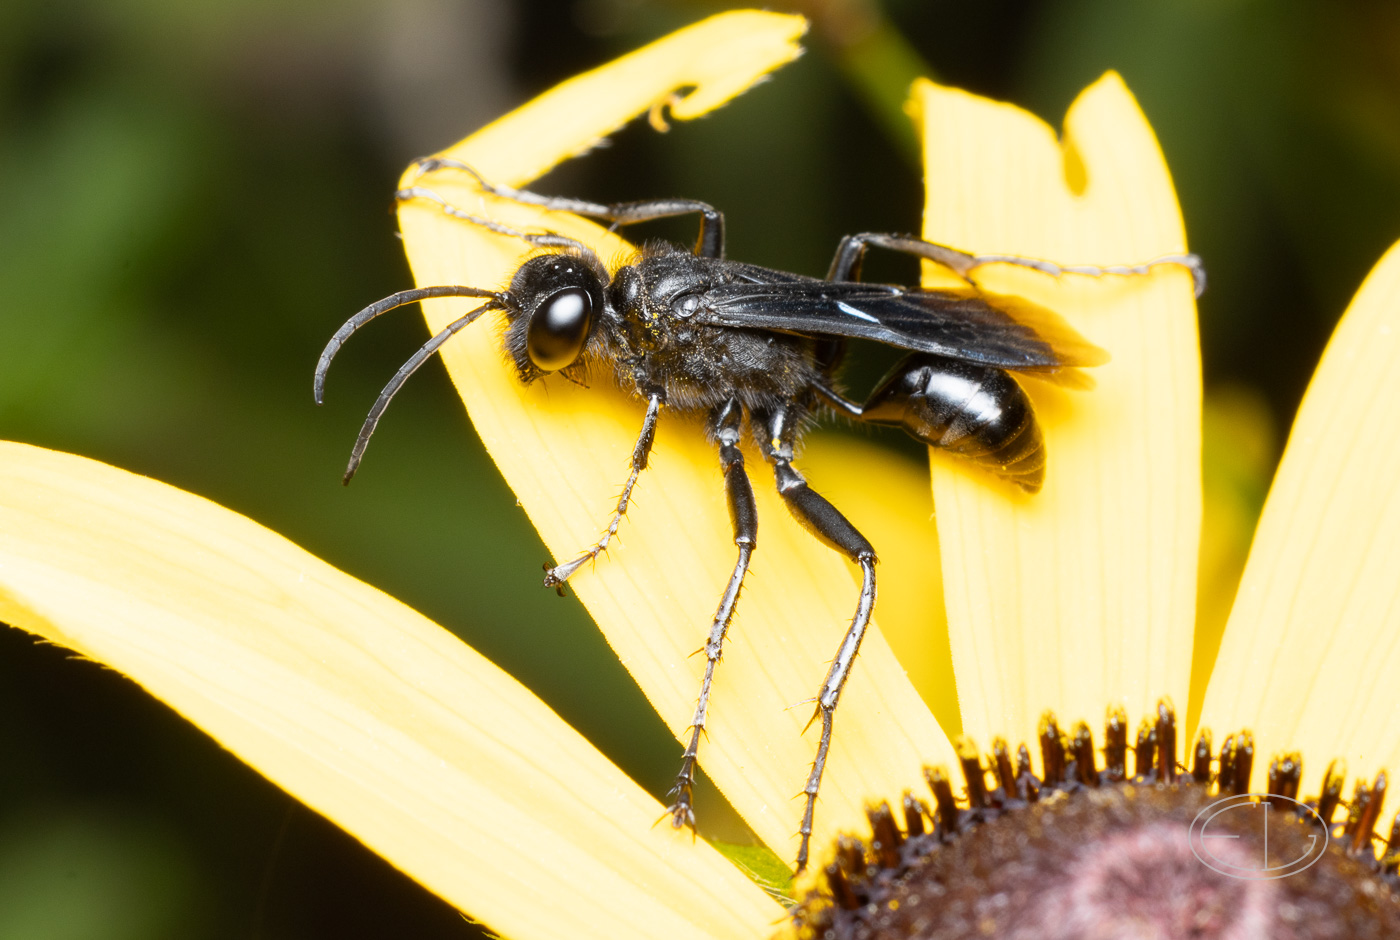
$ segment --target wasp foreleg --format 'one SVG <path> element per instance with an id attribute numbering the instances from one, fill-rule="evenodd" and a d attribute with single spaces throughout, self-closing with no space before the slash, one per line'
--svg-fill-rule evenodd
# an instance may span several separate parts
<path id="1" fill-rule="evenodd" d="M 484 191 L 496 196 L 525 204 L 604 220 L 619 226 L 696 213 L 701 217 L 699 233 L 694 254 L 709 258 L 722 258 L 724 254 L 724 218 L 722 213 L 709 204 L 696 200 L 680 198 L 667 198 L 612 204 L 604 204 L 568 197 L 548 196 L 487 181 L 470 166 L 460 161 L 448 158 L 428 157 L 419 160 L 416 164 L 419 176 L 441 169 L 454 169 L 469 173 Z M 400 191 L 419 193 L 412 189 Z"/>
<path id="2" fill-rule="evenodd" d="M 582 565 L 593 560 L 608 547 L 627 511 L 633 490 L 640 474 L 646 467 L 654 440 L 661 403 L 661 395 L 653 394 L 649 397 L 647 410 L 641 431 L 634 447 L 630 463 L 631 471 L 622 491 L 608 525 L 599 541 L 570 562 L 552 567 L 546 564 L 544 583 L 545 587 L 554 587 L 563 596 L 563 585 Z"/>

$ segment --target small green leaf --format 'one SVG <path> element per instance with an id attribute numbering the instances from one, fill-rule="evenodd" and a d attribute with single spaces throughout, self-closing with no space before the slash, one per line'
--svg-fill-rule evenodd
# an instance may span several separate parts
<path id="1" fill-rule="evenodd" d="M 792 895 L 792 871 L 779 856 L 765 846 L 717 842 L 711 842 L 712 846 L 766 892 L 784 905 L 790 906 L 796 903 Z"/>

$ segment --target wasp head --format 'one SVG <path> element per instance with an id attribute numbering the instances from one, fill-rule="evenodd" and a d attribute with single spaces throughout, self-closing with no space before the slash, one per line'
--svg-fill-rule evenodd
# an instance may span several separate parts
<path id="1" fill-rule="evenodd" d="M 511 281 L 504 344 L 519 372 L 522 381 L 529 382 L 545 374 L 564 370 L 578 362 L 592 334 L 604 305 L 605 268 L 592 252 L 546 253 L 532 258 L 519 267 Z"/>

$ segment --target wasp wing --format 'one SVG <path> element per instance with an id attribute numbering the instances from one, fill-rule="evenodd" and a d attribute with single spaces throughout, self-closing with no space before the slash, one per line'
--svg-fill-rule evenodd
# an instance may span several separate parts
<path id="1" fill-rule="evenodd" d="M 1055 313 L 1018 297 L 984 292 L 974 289 L 926 289 L 856 282 L 829 282 L 786 275 L 738 264 L 740 280 L 707 289 L 695 317 L 701 323 L 727 327 L 869 339 L 900 348 L 928 352 L 978 364 L 1031 373 L 1052 373 L 1069 368 L 1100 365 L 1108 360 L 1107 353 L 1087 341 Z"/>

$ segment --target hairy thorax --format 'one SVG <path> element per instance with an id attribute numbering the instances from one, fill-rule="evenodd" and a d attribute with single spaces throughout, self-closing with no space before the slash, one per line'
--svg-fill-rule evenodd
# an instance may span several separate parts
<path id="1" fill-rule="evenodd" d="M 705 411 L 736 397 L 750 410 L 767 410 L 785 401 L 799 400 L 819 375 L 812 339 L 783 333 L 709 326 L 694 322 L 694 314 L 704 306 L 706 291 L 733 279 L 725 274 L 722 262 L 702 258 L 670 246 L 649 246 L 640 259 L 616 271 L 607 292 L 608 313 L 620 319 L 618 335 L 623 346 L 613 360 L 618 383 L 625 388 L 655 387 L 663 390 L 668 406 L 679 411 Z"/>

